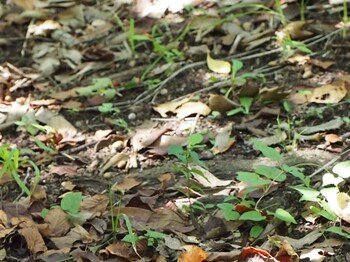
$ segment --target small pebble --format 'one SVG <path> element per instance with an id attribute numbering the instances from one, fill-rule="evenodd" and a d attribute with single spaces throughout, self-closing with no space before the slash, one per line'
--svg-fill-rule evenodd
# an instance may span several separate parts
<path id="1" fill-rule="evenodd" d="M 118 162 L 117 167 L 121 169 L 125 167 L 127 163 L 127 161 L 126 160 L 122 160 Z"/>
<path id="2" fill-rule="evenodd" d="M 132 113 L 129 114 L 128 117 L 129 120 L 135 120 L 136 118 L 136 114 L 132 112 Z"/>
<path id="3" fill-rule="evenodd" d="M 209 160 L 214 158 L 214 155 L 211 151 L 207 150 L 205 152 L 204 150 L 201 154 L 201 159 L 204 160 Z"/>
<path id="4" fill-rule="evenodd" d="M 103 178 L 107 179 L 111 179 L 112 177 L 112 172 L 107 172 L 103 174 Z"/>
<path id="5" fill-rule="evenodd" d="M 164 88 L 165 89 L 161 89 L 160 91 L 160 95 L 167 95 L 168 94 L 168 90 Z"/>
<path id="6" fill-rule="evenodd" d="M 117 141 L 112 144 L 112 148 L 117 151 L 120 151 L 123 147 L 123 141 L 119 140 Z"/>

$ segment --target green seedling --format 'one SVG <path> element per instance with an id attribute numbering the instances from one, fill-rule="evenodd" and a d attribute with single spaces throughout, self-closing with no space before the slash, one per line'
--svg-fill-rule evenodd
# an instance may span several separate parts
<path id="1" fill-rule="evenodd" d="M 249 97 L 239 97 L 239 100 L 241 107 L 236 108 L 229 111 L 227 113 L 228 116 L 232 116 L 237 114 L 240 113 L 247 114 L 245 115 L 250 114 L 250 109 L 253 103 L 254 99 L 255 98 Z"/>
<path id="2" fill-rule="evenodd" d="M 263 74 L 249 73 L 245 73 L 238 75 L 238 73 L 242 70 L 243 66 L 243 64 L 240 60 L 234 59 L 232 61 L 231 81 L 231 87 L 226 93 L 225 95 L 227 98 L 232 91 L 233 94 L 237 86 L 241 86 L 245 84 L 248 78 L 249 79 L 256 79 L 263 82 L 265 81 L 265 78 Z"/>
<path id="3" fill-rule="evenodd" d="M 99 112 L 104 113 L 116 113 L 116 114 L 120 113 L 120 112 L 119 108 L 115 107 L 114 107 L 112 103 L 104 103 L 98 107 Z"/>
<path id="4" fill-rule="evenodd" d="M 30 114 L 24 114 L 21 119 L 20 121 L 16 121 L 15 123 L 20 129 L 24 129 L 25 130 L 30 134 L 34 136 L 35 135 L 40 131 L 46 133 L 54 133 L 55 131 L 52 127 L 45 125 L 41 125 L 35 120 L 34 115 Z"/>
<path id="5" fill-rule="evenodd" d="M 34 170 L 34 175 L 35 173 L 32 189 L 34 190 L 36 185 L 40 182 L 40 170 L 33 161 L 29 160 L 22 159 L 20 155 L 20 150 L 16 149 L 9 149 L 9 145 L 0 145 L 0 164 L 1 168 L 0 175 L 0 179 L 7 174 L 10 178 L 14 179 L 17 184 L 21 189 L 21 190 L 29 196 L 31 195 L 31 190 L 26 186 L 26 182 L 20 177 L 19 170 L 24 167 L 30 165 Z"/>
<path id="6" fill-rule="evenodd" d="M 34 141 L 40 149 L 41 149 L 46 152 L 50 154 L 55 154 L 56 152 L 53 148 L 48 146 L 44 143 L 41 141 L 37 139 L 34 140 Z"/>
<path id="7" fill-rule="evenodd" d="M 80 216 L 79 210 L 82 200 L 82 193 L 80 192 L 70 192 L 65 195 L 61 201 L 61 208 L 68 213 L 70 217 L 75 218 L 79 218 Z"/>
<path id="8" fill-rule="evenodd" d="M 109 78 L 97 78 L 99 79 L 95 79 L 92 81 L 92 85 L 87 86 L 78 88 L 76 92 L 80 95 L 89 97 L 97 95 L 105 97 L 108 101 L 112 99 L 118 94 L 115 88 L 114 87 L 112 80 Z"/>

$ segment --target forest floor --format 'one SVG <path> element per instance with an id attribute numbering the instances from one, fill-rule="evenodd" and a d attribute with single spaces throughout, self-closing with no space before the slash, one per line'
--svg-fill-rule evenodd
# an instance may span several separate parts
<path id="1" fill-rule="evenodd" d="M 346 6 L 326 1 L 308 1 L 303 12 L 302 1 L 215 1 L 196 0 L 188 1 L 103 1 L 57 2 L 13 0 L 10 4 L 0 0 L 0 183 L 1 191 L 0 226 L 0 261 L 11 261 L 350 261 L 349 245 L 350 231 L 349 161 L 350 113 L 350 56 Z"/>

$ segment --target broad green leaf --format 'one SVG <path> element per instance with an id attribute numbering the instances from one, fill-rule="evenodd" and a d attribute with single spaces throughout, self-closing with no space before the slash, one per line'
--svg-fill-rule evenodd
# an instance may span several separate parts
<path id="1" fill-rule="evenodd" d="M 238 175 L 237 178 L 240 181 L 245 182 L 250 185 L 266 185 L 271 183 L 271 181 L 267 180 L 261 178 L 258 174 L 250 172 L 237 172 Z"/>
<path id="2" fill-rule="evenodd" d="M 238 219 L 240 216 L 240 214 L 236 211 L 233 210 L 233 205 L 229 203 L 221 203 L 217 205 L 223 211 L 225 220 L 230 221 L 238 220 Z"/>
<path id="3" fill-rule="evenodd" d="M 328 212 L 327 210 L 318 208 L 319 207 L 311 206 L 310 209 L 312 212 L 327 219 L 331 221 L 333 221 L 335 222 L 338 218 L 336 214 L 332 211 Z"/>
<path id="4" fill-rule="evenodd" d="M 188 146 L 191 147 L 199 144 L 204 140 L 203 135 L 199 134 L 200 133 L 197 133 L 190 135 L 188 139 Z"/>
<path id="5" fill-rule="evenodd" d="M 263 232 L 264 228 L 262 226 L 258 225 L 255 225 L 251 228 L 250 233 L 250 237 L 255 238 L 256 238 Z"/>
<path id="6" fill-rule="evenodd" d="M 243 68 L 243 64 L 240 60 L 234 59 L 232 61 L 232 70 L 234 74 L 235 74 Z"/>
<path id="7" fill-rule="evenodd" d="M 302 194 L 302 198 L 301 196 L 300 201 L 309 201 L 318 202 L 320 199 L 318 197 L 320 194 L 320 192 L 311 188 L 306 187 L 302 186 L 291 186 L 291 188 L 296 190 L 300 192 Z"/>
<path id="8" fill-rule="evenodd" d="M 294 218 L 289 212 L 281 208 L 278 208 L 275 212 L 274 214 L 276 218 L 277 218 L 288 223 L 290 223 L 297 224 L 296 220 Z"/>
<path id="9" fill-rule="evenodd" d="M 180 154 L 184 154 L 184 150 L 180 145 L 174 144 L 176 145 L 172 145 L 168 150 L 168 154 L 176 155 Z"/>
<path id="10" fill-rule="evenodd" d="M 61 208 L 64 210 L 73 214 L 76 213 L 78 213 L 81 203 L 82 199 L 82 193 L 80 192 L 71 192 L 67 194 L 66 194 L 61 201 Z"/>
<path id="11" fill-rule="evenodd" d="M 337 234 L 345 238 L 350 239 L 350 234 L 347 233 L 342 230 L 342 228 L 334 226 L 332 227 L 331 227 L 322 231 L 327 232 L 329 232 Z"/>
<path id="12" fill-rule="evenodd" d="M 268 166 L 262 165 L 258 165 L 255 170 L 255 172 L 268 178 L 278 182 L 282 182 L 285 181 L 286 177 L 286 176 L 283 172 L 283 171 L 275 167 Z"/>
<path id="13" fill-rule="evenodd" d="M 258 221 L 262 221 L 266 220 L 266 217 L 261 215 L 261 213 L 257 211 L 253 210 L 251 211 L 249 211 L 242 214 L 239 218 L 239 220 L 243 220 Z"/>
<path id="14" fill-rule="evenodd" d="M 281 161 L 283 158 L 281 154 L 275 149 L 270 147 L 255 139 L 256 140 L 253 140 L 254 147 L 258 150 L 266 157 L 272 160 L 279 161 Z"/>

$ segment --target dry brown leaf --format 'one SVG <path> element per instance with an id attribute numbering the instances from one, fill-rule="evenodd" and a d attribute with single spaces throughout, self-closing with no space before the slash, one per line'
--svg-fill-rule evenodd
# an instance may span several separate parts
<path id="1" fill-rule="evenodd" d="M 192 225 L 189 225 L 189 221 L 182 218 L 181 218 L 177 212 L 169 209 L 157 209 L 149 218 L 147 222 L 147 226 L 152 229 L 158 231 L 162 231 L 171 229 L 172 231 L 184 233 L 192 232 L 194 228 Z"/>
<path id="2" fill-rule="evenodd" d="M 341 101 L 347 94 L 346 82 L 344 81 L 338 81 L 331 84 L 327 84 L 320 87 L 315 88 L 308 102 L 323 103 L 327 104 L 332 103 L 337 103 Z"/>
<path id="3" fill-rule="evenodd" d="M 222 95 L 213 94 L 209 94 L 209 101 L 208 99 L 209 106 L 212 111 L 217 111 L 223 114 L 236 107 L 239 107 L 240 105 Z"/>
<path id="4" fill-rule="evenodd" d="M 292 39 L 300 39 L 314 35 L 313 34 L 313 33 L 304 29 L 307 24 L 309 24 L 309 22 L 307 21 L 292 21 L 294 22 L 290 22 L 282 31 L 288 34 L 289 34 Z"/>
<path id="5" fill-rule="evenodd" d="M 49 96 L 53 98 L 58 100 L 63 101 L 69 98 L 79 97 L 77 96 L 79 96 L 77 92 L 75 91 L 79 89 L 80 88 L 76 87 L 65 91 L 57 92 L 50 94 Z"/>
<path id="6" fill-rule="evenodd" d="M 233 124 L 232 123 L 228 123 L 227 125 L 219 130 L 217 136 L 216 134 L 214 145 L 212 149 L 211 149 L 214 155 L 225 152 L 229 149 L 231 148 L 231 147 L 235 142 L 236 141 L 235 138 L 231 137 L 232 128 Z"/>
<path id="7" fill-rule="evenodd" d="M 51 240 L 53 241 L 57 248 L 62 249 L 68 249 L 68 250 L 72 248 L 74 243 L 79 240 L 82 241 L 83 239 L 87 239 L 91 238 L 89 233 L 81 226 L 77 225 L 77 226 L 70 230 L 66 236 L 62 237 L 52 237 Z"/>
<path id="8" fill-rule="evenodd" d="M 197 246 L 191 245 L 186 245 L 182 247 L 186 250 L 183 252 L 182 252 L 177 261 L 180 262 L 203 262 L 206 258 L 207 256 L 204 250 Z"/>
<path id="9" fill-rule="evenodd" d="M 168 149 L 173 145 L 177 144 L 178 145 L 185 145 L 187 141 L 188 138 L 183 136 L 181 136 L 161 135 L 152 145 L 151 143 L 150 148 L 148 151 L 149 153 L 157 155 L 165 155 L 168 153 Z"/>
<path id="10" fill-rule="evenodd" d="M 131 246 L 126 243 L 122 242 L 116 242 L 118 243 L 114 243 L 107 246 L 106 249 L 110 254 L 127 259 L 129 259 L 136 256 L 135 255 L 134 252 Z"/>
<path id="11" fill-rule="evenodd" d="M 131 207 L 122 207 L 120 208 L 114 208 L 114 213 L 117 214 L 123 214 L 127 215 L 130 219 L 132 226 L 137 230 L 144 230 L 144 229 L 150 218 L 154 212 L 143 208 Z"/>
<path id="12" fill-rule="evenodd" d="M 177 118 L 182 119 L 188 116 L 195 114 L 199 114 L 205 116 L 207 116 L 211 111 L 211 109 L 205 104 L 201 102 L 188 102 L 183 104 L 178 108 L 176 109 L 177 117 Z"/>
<path id="13" fill-rule="evenodd" d="M 51 166 L 50 171 L 49 169 L 49 174 L 56 174 L 61 176 L 64 175 L 70 176 L 74 176 L 78 174 L 77 172 L 78 166 L 74 165 L 61 165 L 57 166 Z"/>
<path id="14" fill-rule="evenodd" d="M 207 55 L 207 65 L 210 70 L 216 73 L 223 74 L 227 74 L 231 72 L 231 65 L 229 62 L 222 60 L 218 60 L 211 58 L 210 53 L 208 50 Z"/>
<path id="15" fill-rule="evenodd" d="M 126 177 L 120 182 L 116 182 L 111 188 L 112 191 L 119 191 L 124 193 L 137 186 L 141 184 L 142 183 L 134 178 L 130 177 Z"/>
<path id="16" fill-rule="evenodd" d="M 93 196 L 88 198 L 83 199 L 79 210 L 85 219 L 91 219 L 95 217 L 100 216 L 105 212 L 110 200 L 109 197 L 103 194 L 97 194 Z"/>
<path id="17" fill-rule="evenodd" d="M 214 188 L 218 187 L 227 186 L 233 182 L 230 180 L 223 180 L 219 179 L 207 170 L 197 165 L 193 165 L 192 167 L 191 165 L 191 169 L 195 169 L 201 172 L 203 174 L 201 175 L 197 174 L 197 172 L 192 172 L 192 174 L 193 178 L 199 182 L 203 187 L 210 188 Z"/>
<path id="18" fill-rule="evenodd" d="M 51 236 L 58 237 L 60 237 L 67 233 L 70 228 L 70 224 L 66 213 L 60 208 L 54 208 L 49 210 L 48 214 L 45 218 L 44 221 L 49 224 L 49 228 L 51 232 Z"/>
<path id="19" fill-rule="evenodd" d="M 325 137 L 325 141 L 332 144 L 335 143 L 343 142 L 342 141 L 342 139 L 336 134 L 326 134 Z"/>
<path id="20" fill-rule="evenodd" d="M 144 125 L 140 127 L 136 130 L 136 134 L 131 138 L 131 144 L 136 152 L 147 147 L 153 143 L 162 135 L 166 132 L 170 130 L 168 127 L 156 127 L 156 125 L 152 122 L 148 121 L 143 124 Z"/>
<path id="21" fill-rule="evenodd" d="M 30 251 L 33 255 L 35 255 L 39 252 L 43 252 L 47 250 L 47 248 L 43 239 L 41 235 L 36 227 L 25 227 L 27 228 L 20 229 L 19 232 L 25 239 L 27 244 L 27 246 Z"/>
<path id="22" fill-rule="evenodd" d="M 168 112 L 172 112 L 174 113 L 176 109 L 177 108 L 183 104 L 191 100 L 189 99 L 191 98 L 184 98 L 184 99 L 177 101 L 167 102 L 154 107 L 152 108 L 157 112 L 163 117 L 168 117 L 167 114 Z"/>

